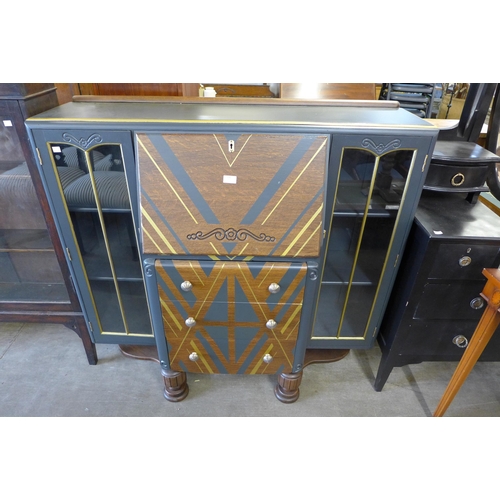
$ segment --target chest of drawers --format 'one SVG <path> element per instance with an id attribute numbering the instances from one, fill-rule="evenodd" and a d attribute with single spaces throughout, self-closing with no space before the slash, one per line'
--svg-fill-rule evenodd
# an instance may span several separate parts
<path id="1" fill-rule="evenodd" d="M 458 361 L 484 311 L 484 301 L 480 295 L 486 281 L 482 273 L 483 268 L 497 268 L 500 263 L 500 218 L 491 210 L 479 202 L 472 206 L 461 194 L 435 193 L 423 193 L 400 268 L 382 324 L 378 340 L 382 352 L 382 356 L 375 382 L 375 390 L 381 391 L 393 368 L 425 361 Z M 481 360 L 500 360 L 500 338 L 494 336 L 482 355 Z"/>

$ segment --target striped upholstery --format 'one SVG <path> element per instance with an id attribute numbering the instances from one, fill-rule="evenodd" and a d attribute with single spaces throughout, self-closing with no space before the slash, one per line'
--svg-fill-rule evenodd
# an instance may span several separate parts
<path id="1" fill-rule="evenodd" d="M 82 170 L 76 167 L 57 167 L 59 177 L 63 190 L 64 190 L 73 182 L 77 179 L 86 174 Z"/>
<path id="2" fill-rule="evenodd" d="M 78 158 L 78 151 L 76 147 L 70 147 L 64 148 L 62 152 L 66 165 L 69 167 L 79 168 L 80 166 Z"/>
<path id="3" fill-rule="evenodd" d="M 130 209 L 129 201 L 125 176 L 124 172 L 100 171 L 95 171 L 94 176 L 101 207 L 108 209 Z M 68 206 L 71 208 L 96 208 L 95 198 L 93 193 L 91 181 L 89 174 L 85 174 L 77 179 L 65 188 L 64 192 Z"/>
<path id="4" fill-rule="evenodd" d="M 111 154 L 104 156 L 103 155 L 99 153 L 102 157 L 97 160 L 96 157 L 98 152 L 95 152 L 93 162 L 94 160 L 94 170 L 97 171 L 110 171 L 113 165 L 113 158 Z"/>

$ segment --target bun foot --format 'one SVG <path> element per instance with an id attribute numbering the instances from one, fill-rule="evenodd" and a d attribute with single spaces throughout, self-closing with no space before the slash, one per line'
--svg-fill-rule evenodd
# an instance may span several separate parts
<path id="1" fill-rule="evenodd" d="M 277 399 L 283 403 L 292 403 L 296 401 L 299 397 L 299 388 L 302 378 L 302 371 L 295 373 L 283 373 L 278 376 L 278 382 L 275 388 L 275 395 Z"/>
<path id="2" fill-rule="evenodd" d="M 187 383 L 187 378 L 184 372 L 175 371 L 162 369 L 162 375 L 164 379 L 164 383 L 165 387 L 164 392 L 164 396 L 168 401 L 173 402 L 179 402 L 185 399 L 189 392 L 189 387 Z"/>

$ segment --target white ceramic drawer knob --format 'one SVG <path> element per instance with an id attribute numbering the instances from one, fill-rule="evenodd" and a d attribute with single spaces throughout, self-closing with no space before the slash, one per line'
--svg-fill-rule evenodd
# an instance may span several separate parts
<path id="1" fill-rule="evenodd" d="M 192 284 L 190 281 L 184 281 L 181 285 L 181 289 L 184 291 L 189 291 L 191 290 L 193 285 Z"/>
<path id="2" fill-rule="evenodd" d="M 273 360 L 273 356 L 270 354 L 268 353 L 263 356 L 263 360 L 265 363 L 269 363 Z"/>
<path id="3" fill-rule="evenodd" d="M 268 288 L 269 292 L 274 294 L 279 292 L 280 290 L 280 285 L 276 283 L 271 283 Z"/>
<path id="4" fill-rule="evenodd" d="M 271 319 L 266 322 L 266 327 L 271 330 L 275 328 L 277 324 L 275 320 Z"/>
<path id="5" fill-rule="evenodd" d="M 198 360 L 199 359 L 199 355 L 195 352 L 192 352 L 189 356 L 189 360 L 193 361 L 194 362 Z"/>
<path id="6" fill-rule="evenodd" d="M 186 326 L 191 327 L 192 327 L 196 325 L 196 320 L 194 318 L 190 317 L 185 320 L 185 322 Z"/>

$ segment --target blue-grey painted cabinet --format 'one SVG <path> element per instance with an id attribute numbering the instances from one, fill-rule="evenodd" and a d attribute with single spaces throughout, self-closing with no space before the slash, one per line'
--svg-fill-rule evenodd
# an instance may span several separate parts
<path id="1" fill-rule="evenodd" d="M 96 342 L 156 344 L 165 382 L 165 397 L 175 402 L 187 396 L 185 372 L 279 374 L 275 394 L 282 402 L 295 402 L 307 348 L 334 349 L 369 348 L 374 343 L 419 199 L 438 129 L 391 103 L 283 104 L 276 102 L 253 104 L 200 98 L 187 102 L 73 102 L 27 120 L 40 171 L 87 321 Z"/>

